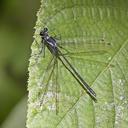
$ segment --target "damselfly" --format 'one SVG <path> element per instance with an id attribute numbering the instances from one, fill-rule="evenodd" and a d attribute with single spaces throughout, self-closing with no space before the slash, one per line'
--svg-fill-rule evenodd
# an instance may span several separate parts
<path id="1" fill-rule="evenodd" d="M 40 53 L 44 52 L 44 58 L 45 56 L 45 47 L 47 47 L 47 48 L 50 52 L 53 57 L 52 58 L 46 69 L 46 71 L 50 69 L 52 64 L 52 69 L 49 74 L 45 74 L 47 77 L 48 75 L 47 81 L 45 86 L 46 86 L 43 92 L 44 94 L 41 101 L 40 105 L 42 105 L 44 100 L 45 94 L 47 90 L 50 79 L 51 79 L 55 68 L 53 67 L 58 66 L 58 61 L 60 61 L 60 62 L 71 75 L 78 83 L 80 85 L 84 88 L 91 98 L 95 101 L 97 100 L 96 98 L 96 94 L 93 90 L 85 81 L 82 77 L 70 62 L 67 58 L 65 53 L 61 52 L 64 50 L 68 52 L 65 47 L 64 47 L 58 43 L 57 42 L 56 38 L 53 37 L 49 35 L 48 30 L 48 28 L 43 28 L 45 29 L 41 30 L 40 35 L 42 40 L 41 41 L 42 46 L 41 49 Z M 57 97 L 58 97 L 56 93 L 56 103 L 57 101 Z M 56 110 L 58 106 L 56 104 Z M 57 80 L 55 80 L 56 82 L 57 85 Z"/>
<path id="2" fill-rule="evenodd" d="M 60 60 L 63 65 L 71 74 L 77 81 L 87 92 L 95 101 L 96 99 L 96 94 L 83 79 L 80 75 L 75 69 L 72 65 L 66 58 L 63 54 L 60 49 L 64 47 L 59 46 L 56 41 L 53 37 L 49 36 L 48 32 L 48 28 L 44 28 L 40 33 L 41 39 L 42 37 L 42 42 L 44 51 L 45 53 L 45 45 L 54 57 Z"/>

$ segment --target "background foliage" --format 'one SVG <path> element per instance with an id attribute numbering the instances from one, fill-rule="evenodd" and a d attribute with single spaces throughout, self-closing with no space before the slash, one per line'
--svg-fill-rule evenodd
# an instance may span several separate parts
<path id="1" fill-rule="evenodd" d="M 14 0 L 1 0 L 0 3 L 0 127 L 7 128 L 25 128 L 26 105 L 26 100 L 22 101 L 25 103 L 19 103 L 22 98 L 25 99 L 27 98 L 24 98 L 27 92 L 26 89 L 28 74 L 27 65 L 28 67 L 28 59 L 30 55 L 30 46 L 33 39 L 32 38 L 33 33 L 34 29 L 33 29 L 35 22 L 37 9 L 38 11 L 40 1 L 38 0 L 24 0 L 20 1 Z M 18 102 L 18 107 L 15 107 L 17 104 Z"/>
<path id="2" fill-rule="evenodd" d="M 50 53 L 46 50 L 46 58 L 40 57 L 39 64 L 34 66 L 29 67 L 30 74 L 28 91 L 29 89 L 29 101 L 28 116 L 27 127 L 30 128 L 76 128 L 114 128 L 126 128 L 128 125 L 128 67 L 128 27 L 127 23 L 128 19 L 128 12 L 127 7 L 128 1 L 120 0 L 52 0 L 42 0 L 42 5 L 38 14 L 38 18 L 36 26 L 35 38 L 39 45 L 41 41 L 39 35 L 40 30 L 45 26 L 48 27 L 51 35 L 61 35 L 61 40 L 60 45 L 64 40 L 68 45 L 63 44 L 68 50 L 72 52 L 76 52 L 84 50 L 91 50 L 90 54 L 87 54 L 83 56 L 77 56 L 67 57 L 72 64 L 77 68 L 79 72 L 83 77 L 96 92 L 98 101 L 97 103 L 94 103 L 86 93 L 76 82 L 64 68 L 60 62 L 59 65 L 59 80 L 60 88 L 59 97 L 60 95 L 59 104 L 59 112 L 57 116 L 53 105 L 55 101 L 52 94 L 50 93 L 50 89 L 55 93 L 54 89 L 55 85 L 54 81 L 51 79 L 48 90 L 45 96 L 45 104 L 40 107 L 39 103 L 44 91 L 43 90 L 45 87 L 45 78 L 42 83 L 42 77 L 46 67 L 50 58 Z M 33 43 L 32 48 L 32 53 L 38 53 L 39 49 L 37 43 Z M 35 57 L 31 57 L 30 61 L 30 65 L 35 61 Z M 89 43 L 93 47 L 88 47 L 85 45 Z M 99 46 L 103 44 L 107 44 L 107 46 L 105 45 L 101 47 Z M 93 48 L 94 44 L 100 44 L 98 45 Z M 72 40 L 74 44 L 70 46 Z M 99 55 L 98 51 L 101 51 Z"/>

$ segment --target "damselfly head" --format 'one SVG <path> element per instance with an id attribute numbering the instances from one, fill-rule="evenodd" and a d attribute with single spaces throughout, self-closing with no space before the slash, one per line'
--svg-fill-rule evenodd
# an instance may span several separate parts
<path id="1" fill-rule="evenodd" d="M 48 32 L 48 28 L 45 27 L 43 31 L 46 32 Z"/>
<path id="2" fill-rule="evenodd" d="M 40 31 L 40 36 L 45 37 L 46 36 L 48 32 L 48 28 L 44 28 L 44 29 Z"/>

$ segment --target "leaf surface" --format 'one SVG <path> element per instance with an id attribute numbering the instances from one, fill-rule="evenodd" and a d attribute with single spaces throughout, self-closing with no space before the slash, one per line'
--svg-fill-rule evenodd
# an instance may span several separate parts
<path id="1" fill-rule="evenodd" d="M 56 72 L 54 72 L 49 83 L 47 84 L 48 76 L 50 76 L 50 71 L 54 64 L 46 71 L 47 66 L 52 57 L 49 51 L 46 48 L 46 54 L 44 59 L 40 54 L 37 65 L 31 66 L 35 61 L 36 57 L 32 56 L 30 60 L 29 73 L 29 83 L 28 87 L 29 93 L 28 116 L 27 125 L 28 128 L 98 128 L 126 128 L 128 125 L 128 36 L 127 13 L 128 15 L 127 5 L 128 3 L 120 0 L 113 1 L 103 0 L 92 1 L 86 0 L 42 0 L 42 5 L 37 15 L 38 17 L 36 25 L 35 40 L 32 46 L 32 53 L 33 55 L 38 53 L 41 40 L 39 34 L 40 30 L 47 26 L 51 35 L 61 37 L 58 43 L 72 53 L 73 52 L 80 52 L 84 50 L 85 54 L 73 54 L 65 55 L 70 62 L 77 70 L 83 78 L 93 89 L 96 93 L 98 102 L 96 103 L 90 98 L 86 92 L 63 66 L 61 62 L 58 61 L 58 80 L 56 83 L 55 80 Z M 44 103 L 40 106 L 40 102 L 42 98 Z M 47 89 L 44 97 L 43 95 L 47 86 Z M 56 114 L 56 106 L 58 109 L 58 114 Z M 56 96 L 58 96 L 58 100 L 56 103 Z"/>

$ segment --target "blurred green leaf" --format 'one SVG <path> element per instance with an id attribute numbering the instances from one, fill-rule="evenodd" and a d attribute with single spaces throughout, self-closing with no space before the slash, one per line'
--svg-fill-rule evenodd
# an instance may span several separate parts
<path id="1" fill-rule="evenodd" d="M 24 57 L 27 56 L 22 54 L 20 57 L 20 52 L 17 52 L 17 49 L 19 49 L 23 50 L 24 48 L 23 43 L 22 43 L 19 45 L 17 45 L 17 40 L 18 42 L 19 38 L 14 32 L 10 31 L 8 27 L 2 26 L 1 25 L 0 34 L 0 72 L 0 104 L 1 102 L 0 109 L 0 123 L 2 123 L 2 122 L 15 104 L 16 104 L 17 101 L 21 99 L 21 98 L 25 93 L 25 79 L 26 65 Z M 24 53 L 26 54 L 25 51 Z"/>
<path id="2" fill-rule="evenodd" d="M 66 70 L 59 61 L 59 70 L 58 81 L 60 89 L 59 96 L 58 107 L 59 105 L 59 112 L 56 116 L 55 94 L 56 94 L 54 81 L 50 81 L 48 90 L 45 96 L 45 104 L 39 106 L 40 101 L 43 95 L 43 88 L 45 88 L 45 80 L 41 81 L 46 68 L 51 58 L 51 55 L 47 49 L 46 53 L 46 57 L 44 58 L 40 56 L 39 60 L 39 64 L 31 66 L 35 61 L 35 57 L 32 56 L 30 60 L 29 75 L 29 83 L 28 87 L 29 93 L 29 99 L 27 121 L 27 127 L 30 128 L 76 128 L 114 128 L 112 127 L 121 128 L 126 128 L 128 125 L 128 80 L 128 28 L 127 22 L 128 20 L 127 14 L 128 12 L 127 5 L 128 3 L 120 0 L 113 1 L 103 0 L 92 1 L 84 0 L 78 0 L 74 1 L 70 0 L 60 0 L 48 1 L 42 0 L 42 5 L 40 10 L 38 13 L 38 18 L 36 26 L 35 39 L 40 45 L 41 40 L 39 36 L 39 33 L 42 28 L 46 26 L 49 28 L 49 32 L 54 36 L 54 33 L 61 36 L 61 41 L 67 43 L 66 48 L 69 48 L 70 41 L 74 42 L 75 48 L 71 51 L 79 52 L 82 48 L 76 47 L 83 42 L 82 47 L 86 49 L 86 44 L 90 44 L 89 50 L 93 53 L 82 56 L 77 56 L 67 57 L 67 58 L 79 72 L 85 80 L 89 83 L 96 93 L 98 102 L 94 103 L 84 90 L 79 85 L 76 81 Z M 111 45 L 104 54 L 95 54 L 94 50 L 104 50 L 107 44 Z M 37 43 L 33 43 L 32 48 L 32 54 L 38 53 L 39 49 Z M 94 45 L 100 43 L 106 44 L 102 48 Z M 42 85 L 42 88 L 39 86 Z"/>
<path id="3" fill-rule="evenodd" d="M 26 92 L 27 74 L 27 69 L 28 61 L 30 50 L 30 44 L 32 40 L 33 26 L 33 24 L 35 21 L 36 16 L 35 15 L 37 7 L 39 4 L 39 0 L 33 0 L 29 1 L 23 0 L 24 1 L 11 0 L 13 1 L 7 0 L 3 0 L 1 1 L 0 2 L 0 14 L 1 18 L 0 23 L 0 105 L 0 124 L 4 121 L 8 114 L 19 100 L 24 96 Z"/>
<path id="4" fill-rule="evenodd" d="M 4 128 L 25 128 L 26 115 L 27 111 L 26 113 L 27 107 L 27 98 L 23 98 L 21 102 L 20 100 L 20 104 L 19 102 L 9 115 L 4 122 L 1 127 Z"/>

